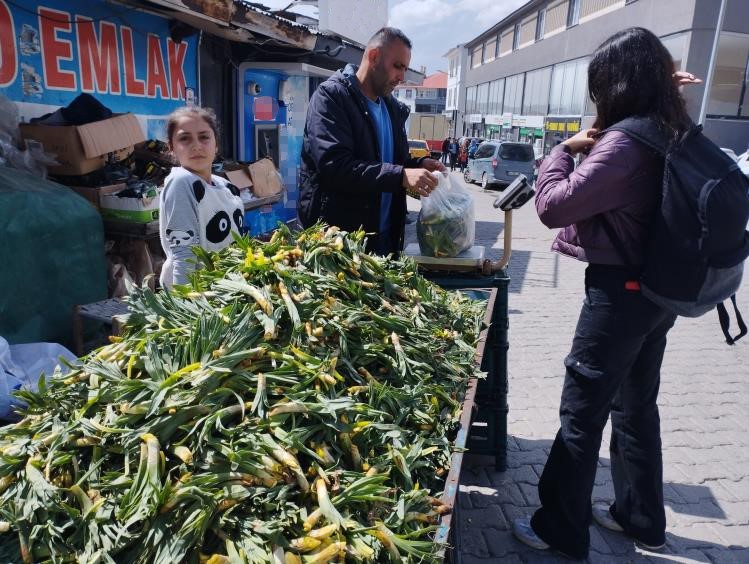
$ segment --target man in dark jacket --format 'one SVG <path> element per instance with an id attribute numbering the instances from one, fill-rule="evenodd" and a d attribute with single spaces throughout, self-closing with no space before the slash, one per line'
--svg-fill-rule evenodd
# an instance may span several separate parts
<path id="1" fill-rule="evenodd" d="M 444 170 L 444 165 L 431 158 L 411 159 L 409 155 L 405 125 L 409 109 L 391 96 L 394 88 L 403 81 L 410 61 L 411 43 L 401 31 L 393 28 L 382 28 L 370 39 L 359 67 L 349 65 L 321 84 L 310 100 L 305 128 L 300 176 L 300 195 L 296 206 L 302 226 L 307 227 L 320 220 L 348 231 L 362 227 L 369 235 L 367 250 L 384 255 L 400 252 L 403 248 L 406 207 L 406 192 L 415 197 L 428 196 L 437 184 L 437 179 L 430 171 Z"/>

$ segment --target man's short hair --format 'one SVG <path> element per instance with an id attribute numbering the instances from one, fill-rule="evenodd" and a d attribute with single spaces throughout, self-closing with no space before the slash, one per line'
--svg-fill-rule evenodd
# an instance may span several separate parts
<path id="1" fill-rule="evenodd" d="M 367 44 L 367 47 L 372 48 L 379 48 L 388 45 L 397 40 L 400 41 L 410 49 L 412 48 L 412 44 L 408 37 L 399 29 L 391 27 L 383 27 L 376 32 L 370 39 Z"/>

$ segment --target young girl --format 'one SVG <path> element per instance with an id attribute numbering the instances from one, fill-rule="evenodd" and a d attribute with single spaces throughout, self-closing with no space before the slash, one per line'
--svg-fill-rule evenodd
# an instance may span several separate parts
<path id="1" fill-rule="evenodd" d="M 174 166 L 166 179 L 160 198 L 160 231 L 161 243 L 166 255 L 160 279 L 162 287 L 168 288 L 175 284 L 187 284 L 189 274 L 195 267 L 190 246 L 197 245 L 208 251 L 221 250 L 233 241 L 231 231 L 242 232 L 244 209 L 238 189 L 226 180 L 211 174 L 213 160 L 217 152 L 217 126 L 215 113 L 208 108 L 184 107 L 172 112 L 167 123 L 168 143 L 180 166 Z"/>

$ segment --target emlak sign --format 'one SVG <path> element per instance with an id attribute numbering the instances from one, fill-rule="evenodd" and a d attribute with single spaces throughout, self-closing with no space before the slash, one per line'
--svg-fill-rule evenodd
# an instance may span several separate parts
<path id="1" fill-rule="evenodd" d="M 144 115 L 164 115 L 185 103 L 186 89 L 197 90 L 197 35 L 175 43 L 170 37 L 168 19 L 119 5 L 95 2 L 53 0 L 22 5 L 0 0 L 0 92 L 16 102 L 60 106 L 66 105 L 81 92 L 90 93 L 115 112 L 131 112 Z"/>

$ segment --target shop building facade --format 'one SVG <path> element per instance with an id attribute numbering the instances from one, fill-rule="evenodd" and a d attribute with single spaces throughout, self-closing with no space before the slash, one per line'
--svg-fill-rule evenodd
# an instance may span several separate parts
<path id="1" fill-rule="evenodd" d="M 699 121 L 704 98 L 706 113 L 703 121 L 706 133 L 720 146 L 734 149 L 737 153 L 745 151 L 749 142 L 749 3 L 744 0 L 532 0 L 470 41 L 448 53 L 448 59 L 461 49 L 466 60 L 464 76 L 458 89 L 463 98 L 456 109 L 456 128 L 459 133 L 490 139 L 503 139 L 533 143 L 536 154 L 547 153 L 555 145 L 593 123 L 595 110 L 587 95 L 587 68 L 591 55 L 599 44 L 615 32 L 636 26 L 648 28 L 659 36 L 674 58 L 676 68 L 706 78 L 712 61 L 714 72 L 711 86 L 689 86 L 684 92 L 690 114 L 695 121 Z M 724 16 L 713 58 L 713 45 L 723 2 Z"/>

